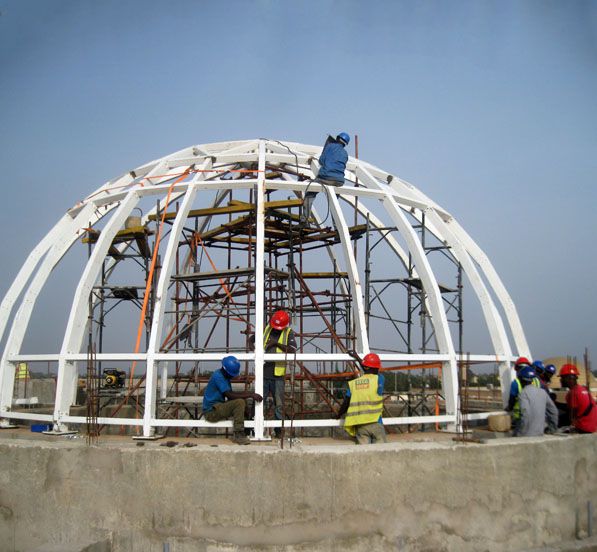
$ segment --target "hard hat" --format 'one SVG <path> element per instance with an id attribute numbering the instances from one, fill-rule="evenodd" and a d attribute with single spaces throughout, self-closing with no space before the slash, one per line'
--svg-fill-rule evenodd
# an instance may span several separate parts
<path id="1" fill-rule="evenodd" d="M 544 370 L 547 375 L 551 376 L 555 375 L 556 371 L 557 371 L 555 366 L 553 364 L 550 364 L 546 365 Z"/>
<path id="2" fill-rule="evenodd" d="M 523 366 L 518 373 L 517 377 L 522 381 L 529 383 L 536 377 L 536 375 L 535 371 L 532 366 Z"/>
<path id="3" fill-rule="evenodd" d="M 350 137 L 348 133 L 344 132 L 342 132 L 338 134 L 336 138 L 337 140 L 342 142 L 344 145 L 348 145 L 350 141 Z"/>
<path id="4" fill-rule="evenodd" d="M 561 367 L 559 377 L 570 375 L 579 376 L 579 372 L 576 366 L 572 364 L 566 364 Z"/>
<path id="5" fill-rule="evenodd" d="M 380 359 L 378 355 L 374 353 L 368 353 L 364 358 L 362 362 L 362 365 L 366 367 L 371 368 L 377 369 L 381 368 L 381 363 Z"/>
<path id="6" fill-rule="evenodd" d="M 235 356 L 227 356 L 222 359 L 222 367 L 231 377 L 235 377 L 239 375 L 240 371 L 240 363 Z"/>
<path id="7" fill-rule="evenodd" d="M 529 365 L 531 364 L 529 360 L 525 357 L 520 357 L 516 360 L 514 368 L 518 371 L 523 365 Z"/>
<path id="8" fill-rule="evenodd" d="M 282 330 L 288 326 L 290 320 L 289 316 L 287 312 L 283 310 L 277 310 L 272 316 L 270 322 L 271 327 L 277 330 Z"/>
<path id="9" fill-rule="evenodd" d="M 542 361 L 538 360 L 537 360 L 532 363 L 532 366 L 537 373 L 539 374 L 543 374 L 545 370 L 545 367 Z"/>

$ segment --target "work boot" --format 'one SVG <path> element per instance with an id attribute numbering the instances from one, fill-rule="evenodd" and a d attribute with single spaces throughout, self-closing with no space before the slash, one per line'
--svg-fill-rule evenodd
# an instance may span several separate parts
<path id="1" fill-rule="evenodd" d="M 232 437 L 231 440 L 235 443 L 241 445 L 246 445 L 250 444 L 250 439 L 242 432 L 235 432 Z"/>

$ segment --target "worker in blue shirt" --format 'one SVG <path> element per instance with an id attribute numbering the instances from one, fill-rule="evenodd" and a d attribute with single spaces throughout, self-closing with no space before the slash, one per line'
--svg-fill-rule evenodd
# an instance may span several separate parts
<path id="1" fill-rule="evenodd" d="M 348 159 L 348 155 L 345 148 L 350 141 L 350 137 L 346 132 L 342 132 L 335 138 L 328 136 L 321 155 L 319 159 L 320 167 L 317 177 L 315 181 L 325 185 L 336 186 L 343 186 L 345 178 L 345 170 Z M 301 225 L 307 225 L 311 213 L 312 205 L 317 193 L 306 191 L 300 218 Z"/>
<path id="2" fill-rule="evenodd" d="M 233 392 L 230 380 L 240 374 L 240 363 L 236 357 L 232 356 L 223 357 L 221 368 L 213 373 L 204 392 L 203 406 L 202 408 L 206 421 L 212 423 L 233 418 L 233 434 L 232 441 L 238 444 L 245 445 L 251 442 L 244 433 L 245 409 L 245 399 L 250 398 L 258 402 L 262 401 L 261 395 L 247 391 Z"/>

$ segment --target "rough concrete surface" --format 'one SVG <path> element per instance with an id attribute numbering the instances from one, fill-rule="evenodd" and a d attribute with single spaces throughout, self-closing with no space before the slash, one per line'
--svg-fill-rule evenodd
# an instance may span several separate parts
<path id="1" fill-rule="evenodd" d="M 171 552 L 204 551 L 385 551 L 507 551 L 549 547 L 587 533 L 587 501 L 597 510 L 597 439 L 596 435 L 495 440 L 482 445 L 446 442 L 403 442 L 366 446 L 299 446 L 283 450 L 273 447 L 223 445 L 215 448 L 199 443 L 199 447 L 170 449 L 151 442 L 142 448 L 128 442 L 86 446 L 84 441 L 14 439 L 0 435 L 0 549 L 26 551 L 57 545 L 69 551 L 82 542 L 110 542 L 111 551 L 163 552 L 165 543 Z"/>

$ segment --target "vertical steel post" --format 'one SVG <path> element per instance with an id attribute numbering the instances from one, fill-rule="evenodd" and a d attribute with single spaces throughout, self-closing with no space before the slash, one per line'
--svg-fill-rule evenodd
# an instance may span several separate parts
<path id="1" fill-rule="evenodd" d="M 257 179 L 256 198 L 257 215 L 256 222 L 256 245 L 255 268 L 255 384 L 255 393 L 263 395 L 263 374 L 264 352 L 263 336 L 264 328 L 264 236 L 264 227 L 265 215 L 264 211 L 265 195 L 265 141 L 259 140 L 259 146 L 258 177 Z M 264 419 L 263 402 L 256 403 L 254 425 L 254 439 L 259 440 L 264 440 Z"/>

